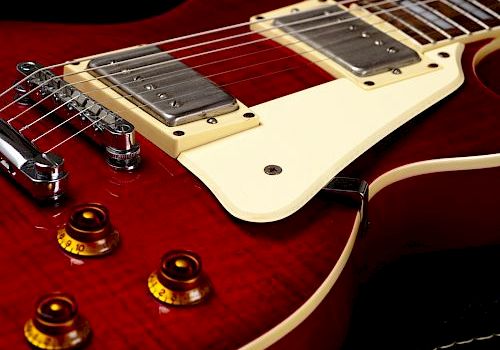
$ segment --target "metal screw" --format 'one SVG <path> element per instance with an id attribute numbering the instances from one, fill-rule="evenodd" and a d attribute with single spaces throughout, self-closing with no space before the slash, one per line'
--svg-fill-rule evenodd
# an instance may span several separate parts
<path id="1" fill-rule="evenodd" d="M 292 10 L 291 8 L 291 12 L 297 12 L 301 11 L 297 8 L 293 8 Z"/>
<path id="2" fill-rule="evenodd" d="M 177 130 L 179 131 L 175 131 L 172 133 L 176 136 L 183 136 L 185 133 L 183 131 Z"/>
<path id="3" fill-rule="evenodd" d="M 372 81 L 365 81 L 364 84 L 368 86 L 373 86 L 376 84 Z"/>
<path id="4" fill-rule="evenodd" d="M 248 118 L 252 118 L 256 115 L 254 113 L 248 112 L 249 113 L 244 113 L 243 117 Z"/>
<path id="5" fill-rule="evenodd" d="M 450 56 L 450 54 L 446 52 L 439 52 L 438 55 L 439 57 L 444 58 L 449 58 Z"/>
<path id="6" fill-rule="evenodd" d="M 282 172 L 282 168 L 280 166 L 276 165 L 268 165 L 264 168 L 264 172 L 268 175 L 277 175 L 281 173 Z"/>
<path id="7" fill-rule="evenodd" d="M 181 105 L 181 103 L 176 100 L 172 100 L 169 104 L 171 107 L 176 108 L 180 107 Z"/>
<path id="8" fill-rule="evenodd" d="M 33 67 L 34 69 L 35 64 L 32 62 L 25 62 L 20 65 L 20 69 L 25 72 L 28 72 L 32 70 Z"/>
<path id="9" fill-rule="evenodd" d="M 429 66 L 427 67 L 432 68 L 437 68 L 439 65 L 436 63 L 431 63 L 427 65 Z"/>
<path id="10" fill-rule="evenodd" d="M 398 75 L 402 73 L 402 71 L 398 68 L 396 68 L 392 70 L 392 73 L 396 75 Z"/>
<path id="11" fill-rule="evenodd" d="M 385 50 L 390 54 L 394 54 L 398 52 L 398 50 L 397 49 L 393 47 L 390 47 Z"/>
<path id="12" fill-rule="evenodd" d="M 212 124 L 217 124 L 218 122 L 216 118 L 208 118 L 207 121 L 207 123 Z"/>

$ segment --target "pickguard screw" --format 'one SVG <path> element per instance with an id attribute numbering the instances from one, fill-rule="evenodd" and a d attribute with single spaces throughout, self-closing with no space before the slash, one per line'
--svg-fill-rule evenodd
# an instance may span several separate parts
<path id="1" fill-rule="evenodd" d="M 212 124 L 217 124 L 218 122 L 216 118 L 208 118 L 207 121 L 207 123 Z"/>
<path id="2" fill-rule="evenodd" d="M 396 75 L 398 75 L 402 73 L 402 71 L 398 68 L 396 68 L 392 70 L 392 73 Z"/>
<path id="3" fill-rule="evenodd" d="M 249 113 L 244 113 L 243 117 L 248 118 L 252 118 L 256 115 L 254 113 L 248 112 Z"/>
<path id="4" fill-rule="evenodd" d="M 427 67 L 432 68 L 437 68 L 439 65 L 436 63 L 431 63 L 427 65 L 429 66 Z"/>
<path id="5" fill-rule="evenodd" d="M 292 10 L 291 8 L 291 12 L 297 12 L 301 11 L 297 8 L 293 8 Z"/>
<path id="6" fill-rule="evenodd" d="M 174 108 L 177 108 L 181 106 L 181 104 L 176 100 L 174 100 L 170 102 L 169 105 Z"/>
<path id="7" fill-rule="evenodd" d="M 185 133 L 182 131 L 178 130 L 176 131 L 175 131 L 172 133 L 176 136 L 183 136 Z"/>
<path id="8" fill-rule="evenodd" d="M 439 52 L 438 55 L 439 57 L 444 58 L 449 58 L 450 56 L 450 54 L 446 52 Z"/>
<path id="9" fill-rule="evenodd" d="M 277 175 L 281 173 L 282 173 L 282 169 L 280 166 L 276 165 L 268 165 L 264 168 L 264 172 L 268 175 Z"/>

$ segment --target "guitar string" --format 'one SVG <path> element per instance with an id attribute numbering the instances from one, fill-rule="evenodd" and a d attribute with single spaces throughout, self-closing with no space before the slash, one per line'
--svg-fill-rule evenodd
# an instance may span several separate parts
<path id="1" fill-rule="evenodd" d="M 319 63 L 326 60 L 328 60 L 331 58 L 326 57 L 317 60 L 311 61 L 306 61 L 305 63 L 291 67 L 281 70 L 263 74 L 232 82 L 225 84 L 219 86 L 222 87 L 226 87 L 231 85 L 249 81 L 252 80 L 257 79 L 276 74 L 278 74 L 297 69 L 303 68 L 303 67 Z M 53 151 L 55 149 L 67 142 L 94 125 L 103 119 L 105 116 L 99 118 L 90 124 L 79 130 L 65 139 L 50 148 L 43 153 L 48 153 Z M 140 108 L 148 105 L 146 103 L 141 105 L 136 105 L 130 108 L 125 108 L 121 110 L 116 111 L 116 114 Z M 114 99 L 124 98 L 123 96 L 119 96 Z M 162 101 L 159 101 L 152 104 L 160 103 Z M 409 40 L 412 38 L 407 38 L 403 40 Z M 190 94 L 184 95 L 180 97 L 182 97 Z M 55 128 L 59 127 L 58 124 Z M 206 88 L 200 91 L 206 90 Z M 62 122 L 65 123 L 66 121 Z"/>
<path id="2" fill-rule="evenodd" d="M 204 55 L 214 52 L 217 52 L 231 48 L 237 46 L 235 47 L 251 44 L 252 42 L 249 43 L 244 43 L 240 45 L 235 45 L 231 47 L 222 48 L 199 54 L 177 59 L 171 60 L 168 62 L 163 62 L 147 66 L 140 67 L 130 70 L 132 71 L 141 70 L 148 67 L 172 63 L 181 59 L 192 58 L 190 57 Z M 59 88 L 47 96 L 43 97 L 42 99 L 20 113 L 14 117 L 8 120 L 9 123 L 18 118 L 29 110 L 33 108 L 37 105 L 41 103 L 45 100 L 49 98 L 61 90 L 63 88 Z M 33 89 L 17 99 L 18 101 L 33 92 L 33 90 L 40 88 L 56 77 L 52 77 L 47 81 Z M 108 76 L 112 76 L 121 73 L 118 72 L 94 78 L 86 81 L 101 79 L 102 79 Z M 369 3 L 366 7 L 371 7 L 380 5 L 388 1 L 381 1 L 383 2 Z M 333 13 L 329 13 L 329 16 L 334 15 L 346 13 L 348 11 L 338 11 Z M 219 38 L 219 39 L 211 41 L 211 43 L 219 41 L 226 40 L 226 38 Z M 189 46 L 189 48 L 197 46 L 206 44 L 207 43 L 202 43 Z M 249 33 L 262 32 L 273 28 L 261 30 L 259 31 L 251 32 Z M 264 40 L 268 40 L 273 39 L 273 37 L 261 39 Z M 69 85 L 81 83 L 85 81 L 79 81 Z M 185 46 L 184 48 L 180 48 L 172 51 L 182 50 L 186 48 Z M 388 11 L 393 11 L 399 8 L 392 8 Z M 318 17 L 314 17 L 308 20 L 316 20 Z M 244 33 L 233 37 L 242 36 L 240 35 L 245 35 L 248 33 Z M 77 73 L 70 73 L 69 75 L 79 74 Z M 376 12 L 368 15 L 379 14 Z M 94 69 L 86 69 L 85 71 L 89 71 Z M 425 3 L 427 1 L 422 1 L 421 4 Z M 404 8 L 406 6 L 400 6 L 400 8 Z M 306 30 L 311 30 L 315 28 L 310 28 Z M 431 0 L 434 1 L 443 1 L 441 0 Z M 326 16 L 317 16 L 323 18 Z M 276 29 L 281 26 L 275 26 Z M 25 129 L 31 125 L 31 124 L 24 128 Z M 389 12 L 385 9 L 385 13 Z M 303 21 L 295 21 L 298 22 L 305 22 Z M 288 33 L 293 34 L 294 32 Z M 121 63 L 128 61 L 126 60 Z M 11 106 L 14 102 L 10 104 Z M 143 57 L 139 57 L 139 59 Z M 9 106 L 3 107 L 5 108 Z"/>
<path id="3" fill-rule="evenodd" d="M 107 56 L 110 53 L 104 53 L 98 55 L 53 65 L 47 67 L 41 68 L 30 74 L 0 94 L 0 98 L 9 91 L 18 86 L 37 73 L 42 71 L 59 67 L 71 64 L 78 64 L 80 61 Z M 243 26 L 282 18 L 288 16 L 289 14 L 266 18 L 245 22 L 230 26 L 221 28 L 221 30 L 207 31 L 210 34 L 221 31 L 234 29 Z M 190 35 L 177 39 L 175 38 L 140 46 L 140 48 L 147 48 L 155 46 L 163 45 L 186 38 L 185 40 L 193 38 Z M 175 49 L 166 53 L 171 53 L 179 51 L 202 46 L 214 43 L 214 41 L 205 41 L 188 46 Z M 325 18 L 328 16 L 321 15 L 303 20 L 296 21 L 289 24 L 300 24 L 315 20 L 320 17 Z M 15 103 L 28 96 L 28 92 L 4 107 L 0 108 L 0 112 L 1 112 Z M 146 56 L 143 56 L 129 59 L 122 61 L 123 63 L 128 62 L 128 63 L 137 61 Z M 228 36 L 214 40 L 217 42 L 233 39 L 236 36 Z M 259 32 L 257 31 L 248 31 L 248 32 L 237 34 L 236 37 L 243 35 L 250 35 Z M 340 5 L 351 2 L 353 0 L 344 0 L 337 3 Z M 348 12 L 348 10 L 343 10 L 329 16 L 331 16 Z M 131 52 L 139 47 L 131 47 L 124 52 Z M 64 74 L 50 78 L 53 79 L 68 76 Z M 383 0 L 380 4 L 393 1 L 394 0 Z M 304 13 L 311 12 L 318 8 L 304 11 Z M 270 28 L 260 31 L 263 32 L 274 29 Z M 154 56 L 159 54 L 147 55 L 147 56 L 156 57 Z M 71 73 L 68 75 L 73 75 L 77 73 Z M 94 70 L 90 68 L 86 71 Z M 44 83 L 48 84 L 51 80 Z"/>
<path id="4" fill-rule="evenodd" d="M 173 42 L 195 37 L 232 29 L 247 25 L 253 23 L 258 23 L 263 21 L 267 21 L 287 16 L 286 14 L 282 16 L 277 16 L 254 20 L 255 21 L 244 22 L 237 24 L 215 29 L 193 34 L 171 39 L 168 39 L 145 45 L 141 46 L 144 48 L 149 47 L 156 45 L 162 45 L 169 42 Z M 41 68 L 32 73 L 21 80 L 2 93 L 0 93 L 1 98 L 6 93 L 19 85 L 37 73 L 41 71 L 58 67 L 68 64 L 77 63 L 81 60 L 91 59 L 101 57 L 106 55 L 108 53 L 98 54 L 99 55 L 88 56 L 84 58 L 53 65 Z M 336 3 L 339 5 L 351 2 L 350 0 L 347 0 Z M 129 51 L 134 50 L 134 47 L 123 49 Z M 371 3 L 369 6 L 370 7 L 378 4 L 376 3 Z M 0 110 L 1 111 L 8 107 L 6 106 L 2 108 Z M 316 9 L 311 9 L 309 11 L 313 11 Z M 414 3 L 419 5 L 419 2 Z M 19 100 L 23 98 L 22 96 Z"/>
<path id="5" fill-rule="evenodd" d="M 66 140 L 65 140 L 52 148 L 47 152 L 49 152 L 60 145 L 67 141 L 81 132 L 82 132 L 89 127 L 90 127 L 96 123 L 103 118 L 100 118 L 76 134 L 72 136 L 71 136 Z M 130 109 L 133 109 L 145 106 L 146 105 L 142 105 L 140 106 L 136 106 Z M 127 96 L 125 96 L 118 96 L 118 98 L 123 98 Z M 410 37 L 404 40 L 408 40 L 413 39 Z M 240 81 L 238 81 L 231 83 L 232 84 L 237 83 Z M 227 84 L 226 84 L 222 86 L 226 86 L 231 84 Z M 64 121 L 63 124 L 67 122 L 68 121 Z M 36 139 L 37 141 L 40 137 Z M 243 81 L 246 80 L 245 78 Z M 396 30 L 398 29 L 393 29 Z M 302 54 L 304 53 L 303 51 Z M 180 97 L 182 97 L 181 95 Z M 125 111 L 124 109 L 123 111 Z"/>
<path id="6" fill-rule="evenodd" d="M 57 125 L 48 131 L 30 141 L 34 142 L 37 141 L 59 127 L 67 123 L 73 119 L 80 115 L 92 107 L 92 106 L 85 109 L 80 112 Z M 229 70 L 231 71 L 220 72 L 207 77 L 207 78 L 218 75 L 228 73 L 235 70 Z M 102 90 L 110 88 L 114 86 L 119 86 L 122 84 L 116 84 L 111 86 L 107 86 L 102 88 L 96 90 Z M 126 95 L 117 97 L 111 99 L 131 97 L 133 94 Z M 147 93 L 153 90 L 148 90 L 138 94 Z M 249 67 L 241 67 L 237 70 L 245 69 Z M 30 124 L 33 124 L 43 118 L 39 118 L 34 122 Z M 180 96 L 176 96 L 176 98 L 183 97 L 187 95 L 182 95 Z M 296 54 L 285 58 L 289 58 L 300 54 Z M 164 87 L 159 87 L 154 89 L 154 90 L 158 90 Z M 152 104 L 160 103 L 165 101 L 158 101 Z M 44 117 L 49 116 L 50 112 L 43 116 Z M 194 80 L 198 80 L 204 78 L 195 78 Z M 145 105 L 140 105 L 140 107 L 146 106 L 148 104 L 143 104 Z M 319 48 L 311 50 L 312 51 L 317 51 Z M 193 80 L 188 80 L 187 82 L 192 82 Z M 263 62 L 259 64 L 264 64 L 267 62 Z M 380 22 L 375 24 L 383 23 L 383 21 Z M 427 0 L 430 2 L 435 0 Z M 371 14 L 367 16 L 371 16 L 375 14 Z M 315 28 L 307 28 L 310 30 Z M 341 21 L 334 23 L 337 24 Z M 275 59 L 270 61 L 276 61 Z M 355 18 L 349 19 L 354 20 Z M 385 33 L 390 32 L 389 30 Z M 299 53 L 304 54 L 305 52 Z M 190 93 L 186 96 L 191 95 Z M 407 39 L 412 39 L 411 37 Z M 250 66 L 255 66 L 254 64 Z M 256 51 L 257 53 L 260 51 Z M 182 82 L 186 83 L 186 81 Z M 99 120 L 95 121 L 98 122 Z"/>
<path id="7" fill-rule="evenodd" d="M 203 80 L 206 78 L 212 78 L 216 76 L 231 73 L 242 70 L 279 61 L 288 59 L 294 57 L 302 56 L 305 54 L 317 51 L 323 47 L 321 45 L 320 47 L 314 48 L 275 59 L 270 60 L 253 64 L 216 73 L 207 76 L 203 76 L 169 85 L 168 87 L 171 88 L 181 84 L 190 83 L 195 83 L 196 81 Z M 89 106 L 81 111 L 33 139 L 29 142 L 35 142 L 47 135 L 61 126 L 69 122 L 73 119 L 84 113 L 94 106 Z M 102 100 L 103 101 L 108 101 L 131 97 L 157 90 L 163 89 L 165 87 L 159 87 L 152 90 L 146 91 L 136 94 L 121 95 L 114 97 L 109 97 Z M 189 96 L 209 88 L 207 88 L 181 95 L 175 96 L 176 99 Z M 166 101 L 157 101 L 149 104 L 135 105 L 140 108 L 160 103 Z M 110 87 L 106 86 L 102 88 L 93 90 L 94 91 L 101 90 L 105 90 Z M 114 114 L 130 110 L 128 109 L 124 109 L 114 113 Z M 238 81 L 232 82 L 233 85 L 241 82 L 239 79 Z M 44 117 L 51 113 L 51 111 L 43 116 Z M 297 41 L 291 44 L 299 43 L 301 41 Z M 220 87 L 228 85 L 224 85 L 217 85 Z M 117 84 L 113 86 L 121 86 Z M 274 48 L 279 50 L 279 47 Z"/>
<path id="8" fill-rule="evenodd" d="M 286 44 L 235 56 L 215 61 L 205 63 L 177 70 L 172 72 L 168 72 L 139 80 L 141 84 L 153 84 L 163 79 L 157 79 L 159 78 L 174 78 L 180 76 L 183 72 L 193 70 L 215 64 L 219 64 L 225 62 L 280 49 L 283 47 L 289 47 L 302 42 L 303 41 L 298 40 Z M 32 122 L 22 127 L 18 131 L 21 133 L 40 121 L 46 118 L 52 113 L 78 99 L 80 95 L 74 97 L 54 108 Z M 183 80 L 183 81 L 168 85 L 168 89 L 187 82 L 192 82 L 214 77 L 219 75 L 226 74 L 235 70 L 229 70 L 188 80 Z M 126 86 L 138 82 L 134 80 L 129 82 L 113 84 L 85 91 L 85 95 L 89 96 L 90 93 L 102 91 L 111 88 Z M 319 46 L 314 49 L 276 59 L 271 60 L 258 63 L 259 65 L 273 62 L 274 61 L 288 58 L 319 50 L 325 46 Z M 166 86 L 158 86 L 149 90 L 143 91 L 136 94 L 121 95 L 125 98 L 144 94 L 155 91 L 162 91 Z M 241 70 L 249 68 L 255 65 L 239 67 L 237 70 Z M 310 37 L 314 38 L 325 33 L 321 33 Z M 379 24 L 383 22 L 379 22 L 374 24 Z M 181 74 L 171 74 L 173 73 L 181 73 Z M 128 72 L 123 74 L 129 74 Z"/>
<path id="9" fill-rule="evenodd" d="M 272 37 L 264 38 L 247 43 L 247 42 L 236 45 L 221 48 L 207 52 L 202 53 L 179 58 L 168 61 L 140 67 L 133 69 L 127 70 L 127 73 L 148 68 L 179 61 L 181 59 L 187 59 L 204 55 L 209 53 L 218 52 L 232 48 L 246 46 L 254 43 L 273 39 L 279 37 L 308 31 L 320 28 L 332 26 L 350 21 L 353 21 L 359 18 L 364 18 L 373 16 L 380 13 L 387 13 L 404 7 L 406 6 L 399 6 L 401 7 L 392 8 L 388 10 L 383 10 L 366 15 L 367 16 L 356 17 L 345 20 L 313 27 L 298 31 L 293 31 Z M 24 114 L 29 110 L 52 96 L 65 88 L 63 87 L 57 89 L 17 115 L 7 121 L 10 123 Z M 79 81 L 67 85 L 73 86 L 77 84 L 95 80 L 99 80 L 112 76 L 121 74 L 124 72 L 117 72 L 97 77 Z M 25 130 L 43 118 L 39 118 L 39 119 L 21 128 L 21 130 Z M 339 11 L 334 13 L 330 13 L 330 15 L 341 14 L 345 13 L 345 11 Z M 441 0 L 425 0 L 422 2 L 430 2 L 439 1 Z M 79 97 L 76 96 L 65 103 L 68 103 Z M 54 111 L 62 107 L 61 105 L 52 110 Z M 371 6 L 375 6 L 380 3 L 372 3 Z M 215 60 L 214 64 L 220 62 Z M 179 71 L 169 72 L 171 73 L 175 73 Z M 257 50 L 255 54 L 260 53 Z M 207 63 L 203 65 L 211 64 L 212 63 Z M 193 67 L 194 70 L 197 66 Z M 219 61 L 225 61 L 224 59 Z M 77 74 L 76 72 L 71 74 Z M 121 84 L 126 85 L 127 83 Z M 31 91 L 27 93 L 28 95 Z"/>
<path id="10" fill-rule="evenodd" d="M 220 38 L 213 40 L 173 49 L 165 52 L 161 52 L 142 56 L 128 59 L 119 62 L 120 64 L 134 62 L 142 59 L 145 57 L 152 58 L 167 53 L 169 54 L 184 50 L 203 46 L 244 36 L 263 33 L 267 31 L 285 26 L 287 24 L 283 24 L 255 31 L 250 31 L 231 36 Z M 239 46 L 250 45 L 257 42 L 275 39 L 275 37 L 267 37 L 236 45 L 228 46 L 184 57 L 175 58 L 167 62 L 163 62 L 137 67 L 129 71 L 135 71 L 148 68 L 152 68 L 166 64 L 171 64 L 181 60 L 186 59 L 203 56 L 214 53 L 232 49 Z M 68 73 L 52 77 L 45 81 L 40 85 L 29 91 L 19 96 L 11 102 L 0 109 L 0 113 L 23 99 L 28 97 L 30 93 L 38 90 L 45 86 L 55 79 L 75 75 L 84 72 L 90 72 L 100 68 L 87 68 L 77 73 Z M 303 20 L 295 21 L 287 25 L 302 24 L 334 16 L 342 15 L 348 13 L 347 9 L 326 14 L 324 14 Z M 11 123 L 19 117 L 35 107 L 62 89 L 55 89 L 57 90 L 45 97 L 14 117 L 10 119 L 6 122 Z M 75 82 L 70 85 L 73 85 L 112 76 L 121 72 L 116 73 L 90 79 Z M 394 0 L 383 0 L 366 6 L 366 8 L 385 4 Z M 309 12 L 314 10 L 303 11 L 304 13 Z M 284 34 L 279 36 L 286 36 Z"/>

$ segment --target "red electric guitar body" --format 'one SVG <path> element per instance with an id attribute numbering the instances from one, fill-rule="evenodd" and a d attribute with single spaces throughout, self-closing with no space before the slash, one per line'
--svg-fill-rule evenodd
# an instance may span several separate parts
<path id="1" fill-rule="evenodd" d="M 141 167 L 133 172 L 114 171 L 104 161 L 100 150 L 85 139 L 75 137 L 57 149 L 70 175 L 66 199 L 58 206 L 42 206 L 6 177 L 0 177 L 0 343 L 0 349 L 21 349 L 29 347 L 23 332 L 25 322 L 33 316 L 37 300 L 44 294 L 59 291 L 73 295 L 93 331 L 88 349 L 234 349 L 250 344 L 258 348 L 271 345 L 283 348 L 340 348 L 348 326 L 351 302 L 357 281 L 381 264 L 406 253 L 500 243 L 498 213 L 500 193 L 500 168 L 438 173 L 410 178 L 383 189 L 369 204 L 369 228 L 356 239 L 357 208 L 321 192 L 295 214 L 278 222 L 261 224 L 249 223 L 233 218 L 199 180 L 175 160 L 148 141 L 146 135 L 138 135 L 142 157 Z M 458 90 L 377 144 L 347 168 L 343 174 L 371 182 L 384 173 L 402 165 L 424 160 L 500 153 L 499 51 L 490 52 L 477 66 L 473 58 L 490 39 L 466 45 L 462 60 L 465 82 Z M 0 22 L 0 88 L 7 89 L 19 78 L 14 68 L 18 62 L 32 60 L 48 65 L 94 54 L 246 21 L 252 16 L 294 3 L 290 0 L 264 1 L 212 1 L 188 0 L 168 12 L 146 20 L 112 25 L 82 25 L 12 22 Z M 174 249 L 192 250 L 199 255 L 213 291 L 206 301 L 190 307 L 166 306 L 157 301 L 148 291 L 148 276 L 157 268 L 163 254 Z M 73 207 L 82 203 L 102 203 L 109 211 L 111 221 L 122 237 L 119 247 L 110 255 L 97 258 L 72 257 L 64 253 L 57 241 L 57 231 L 66 223 Z M 294 56 L 289 63 L 300 68 L 225 87 L 232 94 L 249 106 L 292 93 L 331 80 L 330 75 Z M 334 267 L 340 275 L 324 300 L 315 311 L 278 341 L 258 339 L 279 325 L 318 291 Z M 72 134 L 72 129 L 60 128 L 45 142 L 51 146 Z M 0 113 L 7 120 L 27 107 L 16 105 Z M 277 62 L 274 66 L 255 66 L 254 70 L 262 75 L 279 67 Z M 282 48 L 269 53 L 268 60 L 279 56 L 288 49 Z M 53 120 L 46 120 L 37 127 L 42 130 L 55 125 Z M 355 247 L 344 269 L 351 248 L 345 247 L 356 238 Z M 248 57 L 237 64 L 243 66 L 255 63 Z M 259 47 L 268 48 L 277 45 L 264 41 Z"/>

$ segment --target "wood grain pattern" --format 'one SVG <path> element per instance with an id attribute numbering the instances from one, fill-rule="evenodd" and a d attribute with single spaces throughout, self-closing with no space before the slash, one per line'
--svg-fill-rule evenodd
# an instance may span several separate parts
<path id="1" fill-rule="evenodd" d="M 234 219 L 227 214 L 205 187 L 175 161 L 164 154 L 140 135 L 144 165 L 139 171 L 131 174 L 114 172 L 106 166 L 98 150 L 82 140 L 73 139 L 57 151 L 65 158 L 70 177 L 69 198 L 59 207 L 39 207 L 4 177 L 0 177 L 0 270 L 2 277 L 0 289 L 0 349 L 21 349 L 27 347 L 22 332 L 24 322 L 32 315 L 35 302 L 41 294 L 58 290 L 72 293 L 79 302 L 81 312 L 89 319 L 94 333 L 89 349 L 228 349 L 240 347 L 276 325 L 302 304 L 318 287 L 335 264 L 348 238 L 356 210 L 325 195 L 319 195 L 292 217 L 273 224 L 249 224 Z M 252 15 L 292 3 L 288 0 L 268 1 L 211 1 L 189 0 L 166 14 L 135 23 L 91 26 L 12 22 L 0 22 L 0 39 L 4 48 L 0 54 L 0 86 L 6 89 L 16 78 L 14 65 L 21 60 L 36 60 L 46 64 L 247 20 Z M 464 212 L 478 220 L 483 217 L 478 234 L 463 240 L 462 244 L 491 244 L 498 240 L 491 232 L 498 231 L 498 223 L 492 223 L 500 185 L 484 189 L 476 184 L 498 183 L 498 170 L 462 174 L 449 189 L 446 174 L 438 181 L 404 182 L 409 198 L 398 210 L 389 204 L 396 203 L 397 192 L 389 194 L 373 203 L 372 226 L 360 245 L 356 260 L 374 265 L 412 249 L 400 249 L 409 242 L 422 242 L 440 249 L 455 245 L 454 237 L 465 237 L 465 230 L 474 228 L 474 220 L 461 227 Z M 500 152 L 499 97 L 475 78 L 471 59 L 482 43 L 467 47 L 463 62 L 467 82 L 459 91 L 379 144 L 344 172 L 371 180 L 396 166 L 424 159 Z M 215 293 L 205 304 L 187 308 L 161 308 L 147 291 L 147 276 L 156 268 L 163 253 L 172 249 L 191 249 L 201 255 L 205 270 L 213 284 Z M 122 242 L 116 253 L 104 258 L 75 261 L 66 256 L 57 245 L 56 231 L 65 222 L 72 206 L 83 202 L 101 202 L 109 208 L 112 221 L 121 234 Z M 339 347 L 349 319 L 349 303 L 358 273 L 353 265 L 349 265 L 322 308 L 290 336 L 275 345 L 282 348 Z M 226 89 L 250 106 L 327 81 L 331 77 L 307 64 L 306 67 L 230 86 Z M 460 191 L 476 205 L 422 211 L 429 196 L 467 184 L 470 191 Z M 441 238 L 429 241 L 420 234 L 433 224 L 432 232 L 441 232 Z M 260 60 L 282 57 L 287 50 L 280 48 L 267 52 Z M 404 241 L 386 250 L 388 240 L 405 230 Z M 69 135 L 71 131 L 61 129 L 46 141 L 51 144 Z M 422 213 L 428 220 L 412 225 L 413 213 Z M 304 61 L 295 56 L 286 63 L 292 66 L 303 65 Z M 241 65 L 255 64 L 256 56 L 239 61 Z M 270 48 L 274 45 L 264 41 L 252 49 Z M 23 107 L 16 107 L 1 115 L 7 118 Z M 264 67 L 256 68 L 254 74 L 269 72 Z M 46 121 L 35 133 L 55 122 Z M 234 52 L 217 55 L 220 60 L 226 58 Z M 228 74 L 228 81 L 244 77 Z M 444 228 L 435 224 L 438 217 Z M 370 237 L 377 237 L 372 246 Z"/>

